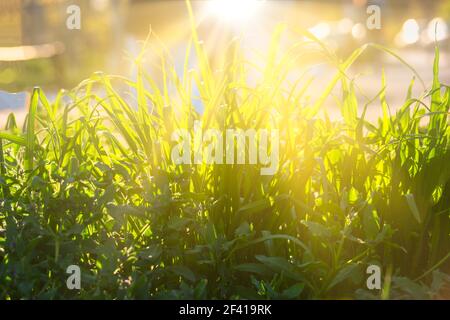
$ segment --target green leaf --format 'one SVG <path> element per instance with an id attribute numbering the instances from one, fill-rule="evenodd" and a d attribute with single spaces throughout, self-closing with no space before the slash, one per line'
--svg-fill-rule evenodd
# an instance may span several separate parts
<path id="1" fill-rule="evenodd" d="M 31 104 L 30 102 L 29 112 L 27 116 L 27 122 L 26 143 L 27 151 L 26 153 L 25 170 L 29 171 L 33 169 L 34 163 L 34 155 L 36 135 L 35 134 L 35 124 L 37 115 L 38 101 L 39 103 L 40 88 L 34 88 L 31 98 Z"/>
<path id="2" fill-rule="evenodd" d="M 420 225 L 421 223 L 421 216 L 418 208 L 415 201 L 414 196 L 413 194 L 406 194 L 405 197 L 407 201 L 407 203 L 414 217 L 417 221 Z"/>
<path id="3" fill-rule="evenodd" d="M 359 267 L 357 264 L 349 264 L 344 267 L 340 269 L 336 275 L 330 283 L 327 288 L 329 290 L 338 284 L 342 282 L 351 277 L 357 276 L 358 274 L 356 273 L 360 272 Z"/>
<path id="4" fill-rule="evenodd" d="M 169 221 L 168 226 L 169 228 L 178 231 L 180 231 L 186 228 L 187 225 L 192 222 L 192 219 L 181 217 L 174 217 Z"/>
<path id="5" fill-rule="evenodd" d="M 245 236 L 250 234 L 251 230 L 250 231 L 250 226 L 248 222 L 244 221 L 235 231 L 235 235 L 236 237 L 240 237 Z"/>
<path id="6" fill-rule="evenodd" d="M 248 204 L 241 207 L 238 211 L 241 214 L 250 214 L 260 212 L 268 208 L 270 208 L 270 202 L 269 200 L 264 198 Z"/>
<path id="7" fill-rule="evenodd" d="M 429 296 L 426 289 L 419 284 L 405 277 L 393 277 L 393 288 L 399 289 L 410 295 L 411 298 L 421 300 L 425 299 L 429 299 Z"/>
<path id="8" fill-rule="evenodd" d="M 366 206 L 365 206 L 362 212 L 362 224 L 364 232 L 367 238 L 371 240 L 374 240 L 380 231 L 379 221 L 378 221 L 376 213 L 372 206 L 368 205 Z"/>
<path id="9" fill-rule="evenodd" d="M 303 291 L 305 286 L 304 283 L 299 283 L 292 286 L 287 289 L 285 289 L 282 293 L 283 298 L 288 299 L 293 299 L 298 298 Z"/>
<path id="10" fill-rule="evenodd" d="M 14 143 L 21 146 L 26 146 L 27 144 L 26 139 L 23 137 L 6 132 L 0 132 L 0 139 L 3 139 Z"/>
<path id="11" fill-rule="evenodd" d="M 191 282 L 195 282 L 196 281 L 196 277 L 194 273 L 187 267 L 183 266 L 170 266 L 168 269 L 172 272 L 179 276 L 180 276 Z"/>
<path id="12" fill-rule="evenodd" d="M 299 281 L 303 281 L 304 277 L 296 270 L 295 265 L 292 264 L 283 257 L 269 257 L 262 255 L 256 255 L 255 258 L 269 268 L 277 272 L 283 273 L 283 274 L 292 279 Z"/>
<path id="13" fill-rule="evenodd" d="M 194 289 L 194 298 L 203 300 L 206 299 L 207 295 L 207 288 L 208 280 L 206 279 L 201 279 L 197 285 Z"/>
<path id="14" fill-rule="evenodd" d="M 311 221 L 302 220 L 301 223 L 305 225 L 313 235 L 320 238 L 320 237 L 324 237 L 327 238 L 331 236 L 331 233 L 328 228 L 327 228 L 323 225 L 322 224 Z"/>
<path id="15" fill-rule="evenodd" d="M 157 245 L 150 245 L 150 246 L 145 249 L 144 249 L 138 253 L 138 256 L 141 258 L 150 262 L 155 262 L 161 255 L 163 250 L 162 250 L 161 246 Z"/>
<path id="16" fill-rule="evenodd" d="M 241 272 L 255 273 L 261 276 L 265 276 L 270 275 L 270 269 L 268 269 L 265 265 L 257 263 L 246 263 L 235 266 L 234 265 L 234 269 Z"/>

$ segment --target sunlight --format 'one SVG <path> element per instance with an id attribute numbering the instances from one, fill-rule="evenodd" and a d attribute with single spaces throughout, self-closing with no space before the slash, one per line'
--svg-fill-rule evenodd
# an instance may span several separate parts
<path id="1" fill-rule="evenodd" d="M 410 45 L 416 43 L 419 39 L 420 26 L 419 26 L 418 22 L 414 19 L 408 19 L 403 25 L 401 36 L 400 40 L 406 45 Z"/>
<path id="2" fill-rule="evenodd" d="M 234 23 L 244 22 L 255 16 L 260 6 L 263 1 L 261 0 L 210 0 L 207 6 L 207 11 L 208 15 L 212 15 L 223 21 L 227 22 Z"/>
<path id="3" fill-rule="evenodd" d="M 319 23 L 313 27 L 308 29 L 308 31 L 312 33 L 313 35 L 319 39 L 323 40 L 324 39 L 331 33 L 331 29 L 328 23 L 324 22 L 321 22 Z"/>

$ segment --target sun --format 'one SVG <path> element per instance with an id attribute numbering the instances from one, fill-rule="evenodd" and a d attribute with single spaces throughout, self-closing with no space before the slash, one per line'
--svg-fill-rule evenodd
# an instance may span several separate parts
<path id="1" fill-rule="evenodd" d="M 207 14 L 214 16 L 218 19 L 225 22 L 233 23 L 237 23 L 244 22 L 254 17 L 259 9 L 264 0 L 209 0 L 207 6 Z"/>

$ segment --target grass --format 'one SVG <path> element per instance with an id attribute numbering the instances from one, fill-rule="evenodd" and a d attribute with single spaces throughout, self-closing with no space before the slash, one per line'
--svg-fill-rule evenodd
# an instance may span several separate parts
<path id="1" fill-rule="evenodd" d="M 381 92 L 373 99 L 381 101 L 382 115 L 375 123 L 364 118 L 368 105 L 359 108 L 354 81 L 345 73 L 365 50 L 377 50 L 389 54 L 394 53 L 377 45 L 364 45 L 343 61 L 311 34 L 296 30 L 304 38 L 284 52 L 278 44 L 285 27 L 275 30 L 265 65 L 254 66 L 242 57 L 238 41 L 230 45 L 228 62 L 220 73 L 214 72 L 192 24 L 193 34 L 183 73 L 177 74 L 166 51 L 160 49 L 162 81 L 145 73 L 140 56 L 136 60 L 137 76 L 135 80 L 97 73 L 70 91 L 62 91 L 51 103 L 40 88 L 34 89 L 28 115 L 23 128 L 18 128 L 12 114 L 0 136 L 0 299 L 59 299 L 86 298 L 107 299 L 190 298 L 319 299 L 323 298 L 394 299 L 410 298 L 417 299 L 449 298 L 450 206 L 450 128 L 448 124 L 450 88 L 439 82 L 439 52 L 436 48 L 433 85 L 421 98 L 412 98 L 413 79 L 404 103 L 393 114 L 385 97 L 386 84 L 383 76 Z M 261 176 L 258 165 L 174 165 L 170 158 L 172 132 L 180 127 L 191 130 L 194 120 L 202 120 L 204 128 L 278 128 L 280 133 L 280 166 L 275 176 Z M 317 101 L 310 101 L 306 98 L 310 82 L 302 78 L 292 84 L 286 77 L 296 60 L 296 49 L 309 50 L 312 43 L 324 61 L 336 66 L 336 74 Z M 366 288 L 366 268 L 372 263 L 382 266 L 383 289 L 371 291 Z M 80 265 L 82 274 L 82 290 L 73 292 L 66 288 L 66 268 L 73 264 Z M 325 107 L 326 99 L 337 90 L 341 93 L 335 104 L 341 109 L 342 120 L 331 120 Z M 199 64 L 194 70 L 188 70 L 192 47 Z M 247 82 L 249 72 L 259 73 L 257 84 Z M 194 109 L 194 100 L 199 100 L 204 107 L 203 114 Z M 135 93 L 131 96 L 120 93 L 125 86 Z M 199 97 L 192 95 L 194 84 L 199 92 Z"/>

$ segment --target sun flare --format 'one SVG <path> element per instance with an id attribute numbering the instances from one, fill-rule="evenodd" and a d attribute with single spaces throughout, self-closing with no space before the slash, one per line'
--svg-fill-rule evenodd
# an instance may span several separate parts
<path id="1" fill-rule="evenodd" d="M 207 6 L 207 14 L 214 16 L 220 20 L 227 22 L 237 23 L 246 21 L 254 17 L 260 8 L 262 3 L 265 2 L 262 0 L 210 0 Z"/>

